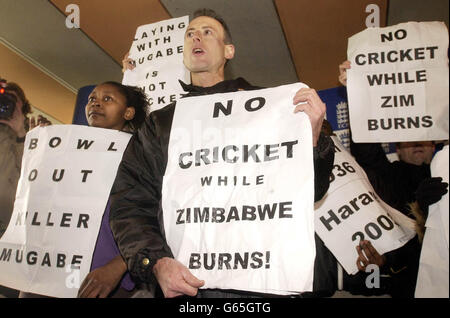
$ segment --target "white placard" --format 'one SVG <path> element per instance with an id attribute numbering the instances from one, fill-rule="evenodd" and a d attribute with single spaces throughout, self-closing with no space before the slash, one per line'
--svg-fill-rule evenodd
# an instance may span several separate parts
<path id="1" fill-rule="evenodd" d="M 24 145 L 24 153 L 13 213 L 8 227 L 0 241 L 0 284 L 18 290 L 56 297 L 76 297 L 79 286 L 90 270 L 91 260 L 102 218 L 118 166 L 131 135 L 127 133 L 106 129 L 74 125 L 53 125 L 46 127 L 38 127 L 28 132 Z"/>
<path id="2" fill-rule="evenodd" d="M 398 248 L 402 246 L 415 235 L 414 222 L 400 212 L 390 207 L 379 198 L 369 182 L 365 173 L 342 144 L 340 144 L 337 137 L 332 137 L 335 144 L 335 155 L 333 171 L 329 190 L 323 199 L 315 204 L 315 229 L 319 236 L 341 264 L 348 274 L 354 274 L 358 272 L 356 261 L 358 257 L 356 247 L 361 240 L 369 240 L 378 252 L 382 254 Z"/>
<path id="3" fill-rule="evenodd" d="M 311 126 L 307 115 L 303 113 L 294 114 L 293 95 L 306 84 L 297 83 L 268 89 L 185 98 L 177 102 L 170 138 L 168 163 L 163 182 L 162 201 L 166 239 L 175 257 L 197 277 L 205 281 L 204 288 L 232 289 L 281 294 L 312 291 L 313 272 L 315 252 L 313 211 L 314 189 L 313 185 L 314 179 Z"/>
<path id="4" fill-rule="evenodd" d="M 443 22 L 408 22 L 385 28 L 369 28 L 349 38 L 347 55 L 352 67 L 347 72 L 347 89 L 352 137 L 355 142 L 391 142 L 437 140 L 448 139 L 449 124 L 448 37 L 448 30 Z"/>
<path id="5" fill-rule="evenodd" d="M 449 196 L 448 192 L 438 202 L 429 206 L 429 211 L 427 220 L 425 225 L 426 229 L 422 246 L 418 277 L 416 287 L 415 297 L 432 297 L 449 298 Z M 448 145 L 436 154 L 431 163 L 431 173 L 433 177 L 442 177 L 444 182 L 449 182 L 449 147 Z"/>
<path id="6" fill-rule="evenodd" d="M 190 73 L 183 64 L 183 56 L 184 36 L 189 20 L 189 16 L 184 16 L 138 27 L 128 56 L 136 62 L 136 69 L 125 71 L 122 84 L 141 87 L 149 98 L 150 112 L 159 109 L 166 105 L 179 99 L 182 93 L 185 93 L 179 83 L 179 79 L 188 84 L 190 83 Z"/>

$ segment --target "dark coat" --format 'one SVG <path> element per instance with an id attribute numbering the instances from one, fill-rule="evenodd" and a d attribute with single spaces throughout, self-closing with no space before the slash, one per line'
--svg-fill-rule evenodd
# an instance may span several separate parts
<path id="1" fill-rule="evenodd" d="M 168 158 L 168 145 L 176 102 L 165 107 L 152 113 L 138 132 L 131 140 L 123 156 L 111 194 L 111 209 L 110 220 L 111 228 L 119 248 L 128 266 L 130 272 L 136 282 L 151 283 L 155 282 L 152 269 L 157 260 L 164 257 L 174 257 L 165 239 L 161 203 L 162 182 Z M 321 135 L 318 142 L 318 146 L 314 148 L 315 186 L 315 200 L 319 200 L 327 192 L 329 185 L 329 177 L 334 159 L 334 145 L 330 138 Z M 223 81 L 214 86 L 205 88 L 182 84 L 183 88 L 189 93 L 185 96 L 191 96 L 259 89 L 259 87 L 252 86 L 242 78 L 234 80 Z"/>

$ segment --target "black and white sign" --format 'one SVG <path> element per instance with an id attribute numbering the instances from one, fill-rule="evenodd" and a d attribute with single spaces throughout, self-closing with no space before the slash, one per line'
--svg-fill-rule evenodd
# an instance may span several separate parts
<path id="1" fill-rule="evenodd" d="M 20 177 L 12 216 L 9 225 L 0 242 L 0 284 L 22 291 L 57 297 L 76 297 L 80 283 L 89 272 L 91 264 L 91 259 L 102 218 L 119 163 L 131 135 L 113 130 L 73 125 L 53 125 L 46 127 L 38 127 L 29 132 L 26 137 Z"/>
<path id="2" fill-rule="evenodd" d="M 190 81 L 190 74 L 183 64 L 183 54 L 184 36 L 189 20 L 189 16 L 184 16 L 138 27 L 136 33 L 133 43 L 129 52 L 129 57 L 135 61 L 136 65 L 135 69 L 125 71 L 122 84 L 141 87 L 148 96 L 150 103 L 150 111 L 154 111 L 166 105 L 179 99 L 181 93 L 184 93 L 178 81 L 181 80 L 189 85 Z"/>
<path id="3" fill-rule="evenodd" d="M 308 116 L 303 113 L 294 114 L 292 101 L 296 92 L 306 85 L 298 83 L 269 89 L 184 98 L 177 102 L 170 138 L 168 163 L 163 182 L 163 206 L 165 234 L 174 256 L 200 279 L 205 280 L 205 288 L 232 289 L 281 294 L 312 290 L 313 272 L 315 252 L 313 207 L 314 193 L 314 178 L 311 128 Z"/>
<path id="4" fill-rule="evenodd" d="M 408 22 L 385 28 L 369 28 L 349 38 L 348 43 L 348 59 L 351 63 L 351 69 L 347 70 L 348 77 L 347 84 L 349 108 L 352 137 L 355 142 L 390 142 L 436 140 L 449 139 L 449 105 L 448 30 L 443 22 Z"/>
<path id="5" fill-rule="evenodd" d="M 361 240 L 370 240 L 375 249 L 381 254 L 399 248 L 415 235 L 414 222 L 400 212 L 390 207 L 379 198 L 369 182 L 365 173 L 336 137 L 332 137 L 335 144 L 335 157 L 329 190 L 323 199 L 315 204 L 315 228 L 317 233 L 344 268 L 348 274 L 355 274 L 358 270 L 356 263 L 358 256 L 356 247 Z"/>

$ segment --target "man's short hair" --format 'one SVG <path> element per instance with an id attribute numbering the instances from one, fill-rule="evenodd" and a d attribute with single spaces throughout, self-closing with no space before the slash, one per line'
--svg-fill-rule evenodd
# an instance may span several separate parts
<path id="1" fill-rule="evenodd" d="M 219 15 L 213 10 L 208 8 L 203 8 L 195 11 L 193 15 L 193 19 L 197 18 L 198 17 L 204 16 L 212 18 L 218 21 L 222 26 L 224 30 L 224 35 L 225 35 L 224 39 L 224 43 L 226 44 L 230 44 L 232 43 L 232 39 L 231 34 L 227 25 L 223 18 Z"/>

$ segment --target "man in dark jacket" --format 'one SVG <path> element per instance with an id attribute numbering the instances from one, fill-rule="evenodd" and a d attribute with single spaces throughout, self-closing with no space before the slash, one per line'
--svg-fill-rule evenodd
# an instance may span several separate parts
<path id="1" fill-rule="evenodd" d="M 162 181 L 168 158 L 168 145 L 176 102 L 151 114 L 141 130 L 131 140 L 121 162 L 112 192 L 111 219 L 111 228 L 123 257 L 127 262 L 131 274 L 137 282 L 147 283 L 158 282 L 165 297 L 174 297 L 182 295 L 195 296 L 204 282 L 193 276 L 187 267 L 174 259 L 170 248 L 165 240 L 161 205 L 161 195 Z M 224 67 L 227 61 L 233 58 L 235 49 L 231 42 L 231 37 L 224 21 L 211 10 L 203 10 L 196 13 L 185 34 L 184 53 L 184 63 L 191 73 L 192 85 L 182 85 L 188 96 L 193 96 L 258 89 L 241 78 L 234 80 L 224 80 Z M 314 89 L 302 89 L 294 96 L 293 103 L 307 102 L 296 107 L 295 112 L 303 111 L 309 116 L 313 134 L 315 178 L 315 200 L 320 199 L 327 191 L 334 157 L 333 144 L 330 138 L 320 134 L 321 127 L 325 112 L 325 105 L 320 99 Z M 222 294 L 209 294 L 217 297 Z"/>

